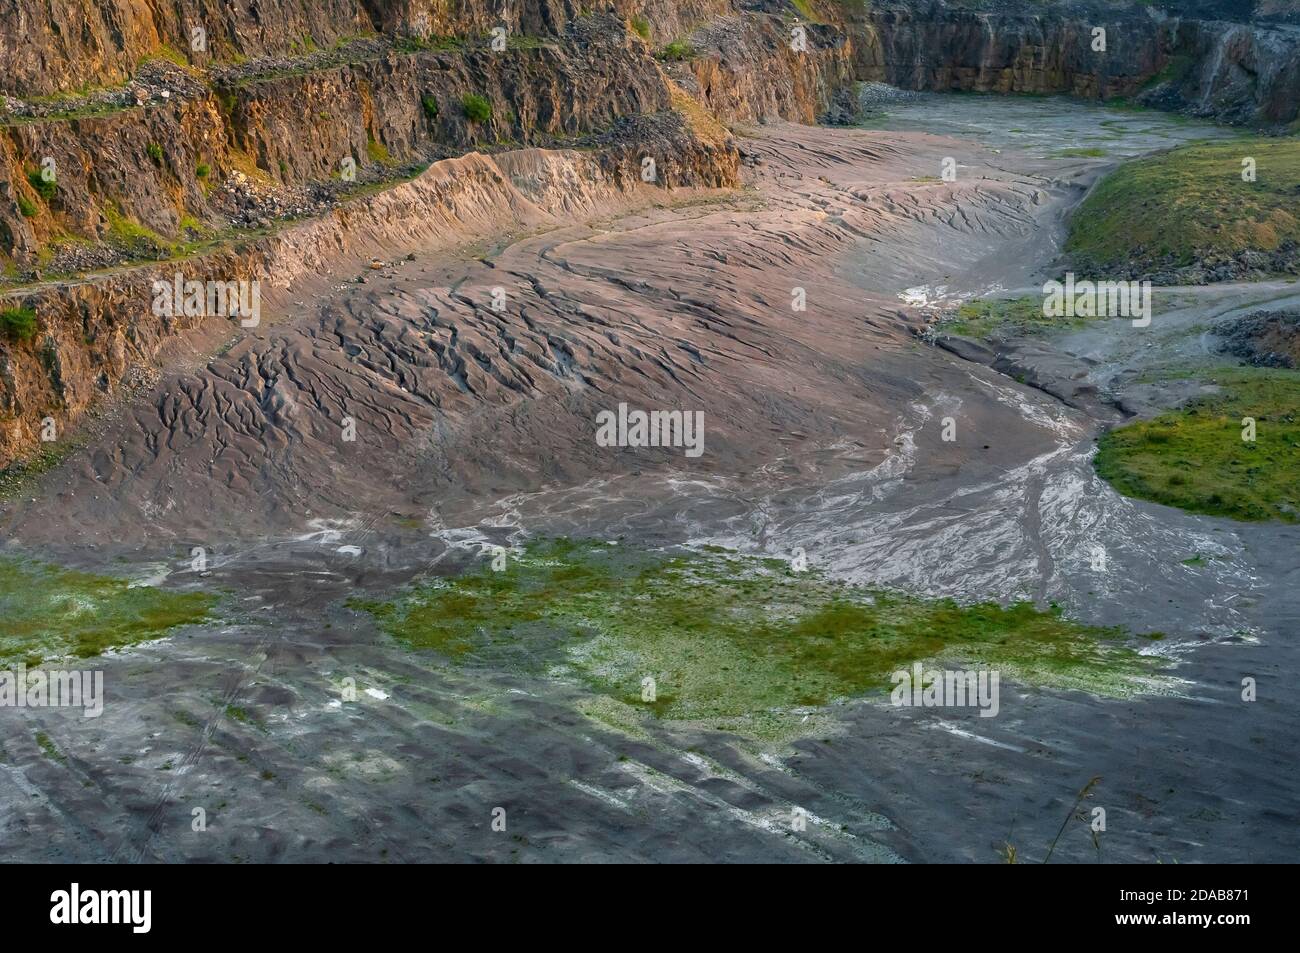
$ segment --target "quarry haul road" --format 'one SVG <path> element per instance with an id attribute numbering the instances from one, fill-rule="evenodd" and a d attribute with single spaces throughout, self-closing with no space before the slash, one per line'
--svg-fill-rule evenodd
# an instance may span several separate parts
<path id="1" fill-rule="evenodd" d="M 47 709 L 0 721 L 0 844 L 12 860 L 998 861 L 1011 843 L 1025 861 L 1040 860 L 1082 786 L 1095 775 L 1109 821 L 1101 861 L 1243 861 L 1294 857 L 1299 782 L 1290 768 L 1299 719 L 1283 682 L 1300 671 L 1297 530 L 1202 518 L 1120 497 L 1094 476 L 1089 456 L 1100 421 L 1041 392 L 915 338 L 933 302 L 1028 285 L 1058 248 L 1064 214 L 1107 163 L 1040 155 L 1035 142 L 987 141 L 1031 108 L 1035 134 L 1084 136 L 1128 116 L 1066 103 L 933 98 L 889 118 L 886 131 L 766 126 L 745 143 L 758 162 L 747 191 L 542 227 L 475 258 L 415 254 L 257 331 L 202 365 L 164 375 L 153 392 L 115 416 L 35 496 L 5 511 L 0 528 L 15 550 L 227 592 L 222 621 L 102 658 L 110 700 L 100 719 Z M 784 558 L 797 549 L 836 578 L 965 600 L 1026 598 L 1058 604 L 1078 620 L 1167 633 L 1155 648 L 1176 661 L 1177 693 L 1120 700 L 1004 684 L 1001 715 L 896 708 L 874 701 L 833 706 L 792 744 L 767 748 L 697 724 L 653 723 L 629 733 L 593 717 L 583 685 L 479 667 L 463 668 L 399 647 L 343 602 L 480 560 L 481 547 L 549 535 L 616 539 L 644 547 L 711 544 Z M 673 449 L 609 451 L 594 444 L 595 413 L 618 405 L 704 410 L 706 453 L 696 461 Z M 1146 114 L 1124 140 L 1140 152 L 1191 133 Z M 1057 845 L 1054 863 L 1099 859 L 1084 827 Z M 194 545 L 212 554 L 206 577 L 187 571 Z M 1243 676 L 1259 679 L 1259 702 L 1239 702 Z M 948 156 L 958 158 L 957 183 L 935 181 Z M 492 807 L 508 808 L 509 833 L 491 830 Z M 789 829 L 792 804 L 809 812 L 806 831 Z M 358 440 L 338 440 L 342 417 L 356 420 Z M 342 679 L 355 679 L 356 701 L 339 703 Z M 489 307 L 493 287 L 506 290 L 505 312 Z M 806 290 L 807 311 L 790 310 L 794 288 Z M 34 733 L 50 738 L 63 760 L 49 758 Z M 206 809 L 207 830 L 192 830 L 193 808 Z M 941 439 L 944 417 L 955 421 L 957 440 Z"/>

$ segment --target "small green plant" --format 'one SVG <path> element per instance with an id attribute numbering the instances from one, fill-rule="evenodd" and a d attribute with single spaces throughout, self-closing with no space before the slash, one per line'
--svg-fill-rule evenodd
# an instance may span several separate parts
<path id="1" fill-rule="evenodd" d="M 372 161 L 382 163 L 387 163 L 391 161 L 390 153 L 386 147 L 372 136 L 368 136 L 367 147 L 367 154 Z"/>
<path id="2" fill-rule="evenodd" d="M 1101 776 L 1093 776 L 1078 793 L 1070 810 L 1050 845 L 1043 863 L 1045 864 L 1049 862 L 1057 844 L 1068 826 L 1071 820 L 1087 821 L 1087 814 L 1080 814 L 1079 807 L 1083 801 L 1092 797 L 1093 790 L 1102 780 Z M 1094 830 L 1092 837 L 1094 845 L 1100 854 L 1100 842 Z"/>
<path id="3" fill-rule="evenodd" d="M 146 57 L 146 59 L 161 59 L 166 60 L 180 67 L 185 68 L 189 66 L 189 62 L 186 56 L 181 52 L 175 48 L 164 43 L 152 56 Z"/>
<path id="4" fill-rule="evenodd" d="M 225 89 L 227 90 L 219 89 L 214 91 L 214 96 L 225 114 L 230 115 L 233 113 L 238 101 L 234 90 Z"/>
<path id="5" fill-rule="evenodd" d="M 464 95 L 462 99 L 462 107 L 465 117 L 473 122 L 480 123 L 488 121 L 492 114 L 492 105 L 488 99 L 478 94 L 469 93 Z"/>
<path id="6" fill-rule="evenodd" d="M 692 58 L 695 54 L 694 48 L 688 42 L 680 40 L 674 40 L 663 47 L 657 55 L 660 60 L 673 62 L 682 61 Z"/>
<path id="7" fill-rule="evenodd" d="M 199 163 L 195 169 L 195 175 L 199 180 L 207 179 L 211 172 L 211 168 L 209 164 L 205 163 Z"/>
<path id="8" fill-rule="evenodd" d="M 421 103 L 425 116 L 431 121 L 436 121 L 439 114 L 439 109 L 437 101 L 431 94 L 426 94 L 421 97 Z"/>
<path id="9" fill-rule="evenodd" d="M 149 158 L 156 165 L 161 166 L 163 161 L 163 152 L 161 146 L 156 143 L 149 143 L 146 147 L 146 153 Z"/>
<path id="10" fill-rule="evenodd" d="M 650 25 L 644 17 L 639 16 L 635 16 L 630 19 L 630 24 L 634 32 L 644 39 L 648 41 L 651 34 Z"/>
<path id="11" fill-rule="evenodd" d="M 28 199 L 21 195 L 17 195 L 17 203 L 22 217 L 31 218 L 35 217 L 38 213 L 37 207 Z"/>
<path id="12" fill-rule="evenodd" d="M 28 169 L 27 174 L 27 180 L 38 193 L 44 201 L 48 202 L 53 199 L 58 189 L 57 183 L 52 180 L 48 180 L 44 178 L 41 171 L 37 169 Z"/>
<path id="13" fill-rule="evenodd" d="M 18 306 L 0 310 L 0 333 L 9 340 L 26 341 L 32 339 L 37 331 L 37 318 L 33 309 L 23 306 Z"/>

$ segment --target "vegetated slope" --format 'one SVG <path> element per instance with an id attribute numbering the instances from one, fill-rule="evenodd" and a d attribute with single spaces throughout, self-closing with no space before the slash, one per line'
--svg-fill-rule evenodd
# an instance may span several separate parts
<path id="1" fill-rule="evenodd" d="M 1076 270 L 1107 279 L 1150 277 L 1163 284 L 1193 284 L 1244 277 L 1251 274 L 1300 273 L 1300 138 L 1251 138 L 1191 145 L 1126 163 L 1096 186 L 1072 216 L 1065 250 Z"/>

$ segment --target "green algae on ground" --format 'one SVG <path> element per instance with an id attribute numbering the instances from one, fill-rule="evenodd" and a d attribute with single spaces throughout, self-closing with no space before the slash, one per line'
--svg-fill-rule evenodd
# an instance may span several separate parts
<path id="1" fill-rule="evenodd" d="M 1275 519 L 1290 522 L 1300 521 L 1300 372 L 1243 368 L 1214 372 L 1222 392 L 1149 420 L 1137 421 L 1102 435 L 1094 462 L 1098 473 L 1124 495 L 1149 500 L 1193 512 L 1250 521 Z M 1243 440 L 1246 417 L 1254 420 L 1254 441 Z"/>
<path id="2" fill-rule="evenodd" d="M 736 721 L 888 691 L 892 673 L 923 660 L 994 669 L 1024 684 L 1075 688 L 1113 697 L 1133 694 L 1149 686 L 1157 661 L 1139 654 L 1118 629 L 1084 626 L 1027 603 L 963 605 L 850 586 L 813 571 L 794 572 L 783 563 L 712 551 L 637 552 L 623 546 L 562 540 L 535 542 L 510 559 L 504 572 L 485 567 L 419 584 L 391 602 L 352 601 L 350 606 L 372 613 L 383 630 L 411 647 L 436 650 L 461 663 L 483 663 L 577 678 L 601 694 L 675 720 Z M 654 679 L 654 701 L 642 700 L 645 678 Z"/>
<path id="3" fill-rule="evenodd" d="M 996 298 L 974 299 L 963 303 L 953 315 L 942 320 L 936 330 L 978 340 L 1001 339 L 1055 329 L 1082 326 L 1088 319 L 1080 318 L 1049 317 L 1044 314 L 1044 300 L 1041 296 L 1040 297 Z"/>
<path id="4" fill-rule="evenodd" d="M 9 558 L 0 558 L 0 661 L 12 664 L 22 661 L 32 665 L 68 656 L 91 657 L 111 648 L 127 646 L 159 638 L 175 627 L 207 620 L 214 598 L 206 593 L 174 593 L 147 586 L 130 586 L 128 581 Z"/>

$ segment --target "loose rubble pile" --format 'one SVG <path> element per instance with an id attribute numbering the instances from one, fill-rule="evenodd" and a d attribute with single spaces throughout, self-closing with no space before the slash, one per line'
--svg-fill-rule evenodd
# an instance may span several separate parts
<path id="1" fill-rule="evenodd" d="M 1214 333 L 1220 340 L 1217 350 L 1241 358 L 1253 366 L 1292 369 L 1300 366 L 1300 311 L 1274 311 L 1260 310 L 1239 319 L 1222 322 L 1214 327 Z"/>

